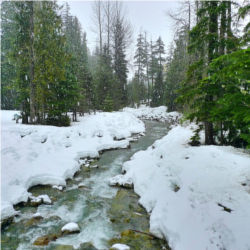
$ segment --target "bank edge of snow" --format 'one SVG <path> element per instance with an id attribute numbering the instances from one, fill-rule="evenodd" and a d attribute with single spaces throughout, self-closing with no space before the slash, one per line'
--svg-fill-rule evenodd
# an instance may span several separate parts
<path id="1" fill-rule="evenodd" d="M 91 158 L 98 157 L 100 151 L 115 148 L 126 148 L 129 144 L 131 135 L 135 133 L 141 133 L 145 131 L 145 127 L 143 123 L 132 114 L 127 112 L 98 113 L 95 115 L 89 115 L 79 118 L 79 122 L 73 123 L 72 127 L 61 127 L 17 124 L 12 120 L 13 116 L 18 111 L 1 111 L 1 192 L 1 220 L 14 215 L 18 212 L 13 209 L 13 205 L 23 201 L 26 201 L 31 194 L 26 191 L 31 187 L 40 184 L 57 185 L 66 186 L 65 180 L 73 177 L 74 173 L 79 170 L 81 163 L 80 158 L 91 157 Z"/>
<path id="2" fill-rule="evenodd" d="M 148 106 L 142 105 L 138 108 L 129 108 L 127 107 L 122 110 L 133 114 L 137 117 L 141 119 L 151 120 L 155 120 L 162 121 L 162 122 L 166 121 L 177 124 L 183 115 L 178 112 L 167 112 L 167 107 L 165 106 L 154 107 L 154 108 Z"/>
<path id="3" fill-rule="evenodd" d="M 150 231 L 154 234 L 167 240 L 171 248 L 180 250 L 189 249 L 197 250 L 204 249 L 250 249 L 250 240 L 249 236 L 250 228 L 250 156 L 232 147 L 209 146 L 191 147 L 188 143 L 195 125 L 191 125 L 186 127 L 178 126 L 174 128 L 164 137 L 154 143 L 154 147 L 150 147 L 145 151 L 138 151 L 128 162 L 124 163 L 123 168 L 126 173 L 123 177 L 119 176 L 116 181 L 120 180 L 120 185 L 128 180 L 133 179 L 135 193 L 140 195 L 140 202 L 150 214 Z M 225 211 L 223 207 L 232 209 L 231 213 Z"/>

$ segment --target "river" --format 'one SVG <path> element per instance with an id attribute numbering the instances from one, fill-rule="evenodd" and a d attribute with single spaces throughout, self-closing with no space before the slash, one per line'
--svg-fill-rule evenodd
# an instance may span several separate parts
<path id="1" fill-rule="evenodd" d="M 121 173 L 121 168 L 124 162 L 130 159 L 133 154 L 140 150 L 144 150 L 168 132 L 168 126 L 164 123 L 153 121 L 145 121 L 146 129 L 146 134 L 137 141 L 132 143 L 130 149 L 122 149 L 107 151 L 103 153 L 98 161 L 92 163 L 92 165 L 98 165 L 98 168 L 90 168 L 82 167 L 73 179 L 67 181 L 66 189 L 60 191 L 49 186 L 38 186 L 34 187 L 29 190 L 33 195 L 48 194 L 53 201 L 53 205 L 47 205 L 43 204 L 38 207 L 27 206 L 18 206 L 15 208 L 20 210 L 20 216 L 15 218 L 14 222 L 2 230 L 2 237 L 1 241 L 2 249 L 58 249 L 95 249 L 108 249 L 113 243 L 120 242 L 128 244 L 133 249 L 168 249 L 166 241 L 153 239 L 148 235 L 131 231 L 130 229 L 139 231 L 149 233 L 149 217 L 145 210 L 138 203 L 139 198 L 132 190 L 113 187 L 108 186 L 109 178 Z M 80 233 L 58 237 L 57 241 L 51 241 L 48 246 L 40 247 L 31 245 L 37 237 L 45 235 L 59 234 L 61 227 L 69 222 L 76 222 L 81 229 Z M 32 219 L 32 215 L 37 212 L 44 218 L 37 220 Z"/>

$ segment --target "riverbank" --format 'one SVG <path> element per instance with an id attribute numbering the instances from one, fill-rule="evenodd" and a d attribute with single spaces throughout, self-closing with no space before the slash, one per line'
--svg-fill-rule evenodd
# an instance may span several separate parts
<path id="1" fill-rule="evenodd" d="M 143 133 L 145 129 L 143 122 L 128 112 L 98 113 L 95 115 L 88 115 L 79 118 L 79 122 L 73 123 L 71 127 L 61 127 L 34 125 L 27 125 L 17 124 L 12 119 L 16 111 L 1 111 L 1 162 L 1 221 L 17 214 L 18 212 L 14 210 L 13 205 L 22 202 L 26 202 L 31 195 L 27 190 L 31 187 L 39 184 L 48 185 L 55 185 L 66 186 L 65 180 L 72 177 L 79 169 L 82 163 L 82 159 L 87 157 L 94 158 L 99 157 L 99 152 L 104 150 L 118 148 L 124 148 L 128 147 L 133 134 Z"/>
<path id="2" fill-rule="evenodd" d="M 124 175 L 119 175 L 111 179 L 111 183 L 115 182 L 121 185 L 133 184 L 134 190 L 140 197 L 139 203 L 150 213 L 150 232 L 157 236 L 167 240 L 171 248 L 177 250 L 194 249 L 223 249 L 232 250 L 237 249 L 246 250 L 250 248 L 249 234 L 250 230 L 250 156 L 241 150 L 228 146 L 206 146 L 192 147 L 188 143 L 197 125 L 192 124 L 184 126 L 176 126 L 164 137 L 156 142 L 146 150 L 138 152 L 128 161 L 124 163 L 123 168 Z"/>

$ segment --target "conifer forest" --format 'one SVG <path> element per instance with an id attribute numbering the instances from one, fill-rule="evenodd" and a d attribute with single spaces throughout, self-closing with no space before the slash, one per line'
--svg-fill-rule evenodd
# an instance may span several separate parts
<path id="1" fill-rule="evenodd" d="M 4 1 L 2 5 L 1 60 L 1 80 L 2 84 L 1 99 L 2 109 L 18 109 L 22 111 L 22 122 L 66 126 L 70 123 L 68 112 L 73 112 L 73 120 L 77 121 L 77 116 L 94 110 L 114 111 L 126 106 L 133 106 L 144 103 L 154 107 L 166 105 L 170 111 L 183 111 L 188 119 L 203 123 L 206 135 L 206 144 L 233 145 L 243 147 L 249 145 L 250 100 L 249 93 L 249 22 L 249 2 L 240 3 L 229 1 L 206 1 L 182 2 L 182 13 L 171 14 L 176 28 L 174 38 L 168 51 L 160 37 L 155 41 L 150 40 L 146 30 L 135 35 L 137 41 L 133 59 L 134 75 L 128 80 L 128 66 L 127 51 L 132 38 L 132 27 L 123 12 L 121 2 L 93 2 L 93 14 L 98 42 L 95 51 L 89 52 L 87 41 L 87 33 L 82 28 L 77 17 L 71 15 L 68 3 L 62 5 L 54 1 Z M 241 22 L 241 29 L 236 25 Z"/>

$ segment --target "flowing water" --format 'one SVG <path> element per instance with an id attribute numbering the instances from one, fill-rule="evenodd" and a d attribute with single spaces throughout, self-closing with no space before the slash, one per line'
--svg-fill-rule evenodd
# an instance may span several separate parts
<path id="1" fill-rule="evenodd" d="M 153 239 L 146 234 L 136 233 L 128 229 L 136 230 L 142 232 L 148 232 L 149 228 L 149 218 L 146 212 L 138 203 L 139 198 L 132 190 L 110 187 L 108 183 L 109 178 L 121 173 L 121 168 L 124 162 L 128 160 L 137 151 L 145 149 L 167 133 L 168 129 L 167 125 L 163 123 L 152 121 L 146 121 L 146 136 L 140 137 L 138 141 L 131 143 L 131 148 L 107 151 L 103 153 L 98 161 L 91 164 L 97 164 L 100 168 L 90 168 L 82 167 L 72 180 L 68 180 L 66 189 L 62 191 L 46 186 L 38 186 L 34 187 L 29 190 L 33 195 L 48 194 L 53 201 L 53 205 L 40 205 L 39 207 L 23 206 L 15 207 L 21 212 L 19 217 L 15 218 L 14 222 L 2 230 L 2 237 L 1 241 L 2 249 L 64 249 L 104 249 L 108 249 L 113 243 L 120 242 L 126 243 L 131 246 L 131 249 L 167 249 L 167 243 L 161 240 Z M 33 243 L 37 237 L 46 235 L 59 234 L 61 227 L 69 222 L 76 222 L 81 229 L 80 233 L 63 236 L 43 247 L 34 246 Z M 32 215 L 38 211 L 44 219 L 36 220 L 32 219 Z M 81 188 L 77 187 L 81 183 Z"/>

